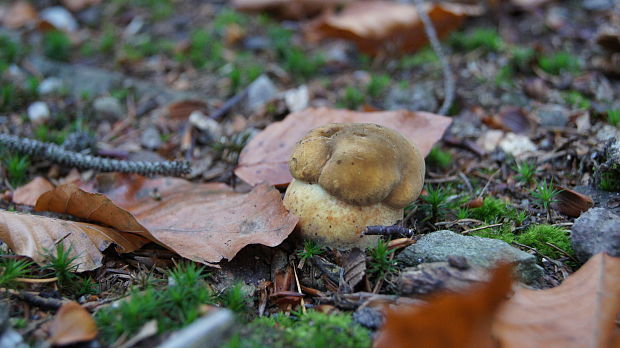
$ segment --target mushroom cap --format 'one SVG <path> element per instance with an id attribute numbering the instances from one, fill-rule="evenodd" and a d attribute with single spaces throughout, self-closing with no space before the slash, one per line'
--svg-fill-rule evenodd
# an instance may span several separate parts
<path id="1" fill-rule="evenodd" d="M 325 125 L 314 129 L 298 142 L 289 161 L 289 168 L 294 178 L 311 184 L 319 184 L 327 193 L 351 205 L 366 206 L 381 203 L 394 208 L 403 208 L 418 197 L 422 188 L 425 169 L 424 159 L 416 147 L 396 131 L 376 124 L 349 123 L 339 124 L 334 123 Z"/>

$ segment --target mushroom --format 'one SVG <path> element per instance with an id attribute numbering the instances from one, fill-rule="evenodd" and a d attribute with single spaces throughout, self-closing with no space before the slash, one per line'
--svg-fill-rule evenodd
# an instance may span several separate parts
<path id="1" fill-rule="evenodd" d="M 423 185 L 425 165 L 422 155 L 406 138 L 394 130 L 375 124 L 349 123 L 338 124 L 334 123 L 315 128 L 296 144 L 289 162 L 289 168 L 293 178 L 287 189 L 284 199 L 285 208 L 300 218 L 297 228 L 303 238 L 315 240 L 327 246 L 338 247 L 368 247 L 375 244 L 378 237 L 359 238 L 365 227 L 371 225 L 391 225 L 403 218 L 404 208 L 418 197 Z"/>

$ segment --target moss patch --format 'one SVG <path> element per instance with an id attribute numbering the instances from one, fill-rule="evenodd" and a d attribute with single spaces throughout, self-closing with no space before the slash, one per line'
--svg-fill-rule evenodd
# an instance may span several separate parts
<path id="1" fill-rule="evenodd" d="M 560 227 L 542 224 L 529 227 L 526 232 L 516 237 L 517 242 L 536 248 L 538 251 L 547 256 L 554 258 L 559 258 L 563 256 L 561 252 L 549 244 L 554 245 L 572 255 L 573 251 L 568 231 Z"/>

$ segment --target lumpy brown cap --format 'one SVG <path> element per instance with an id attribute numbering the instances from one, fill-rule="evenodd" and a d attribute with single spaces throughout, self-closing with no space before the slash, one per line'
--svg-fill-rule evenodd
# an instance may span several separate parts
<path id="1" fill-rule="evenodd" d="M 348 203 L 365 206 L 381 202 L 395 208 L 403 208 L 418 197 L 422 188 L 425 168 L 424 160 L 418 150 L 404 136 L 393 130 L 376 124 L 344 123 L 342 124 L 328 124 L 314 129 L 298 142 L 289 161 L 289 167 L 293 178 L 312 184 L 318 184 L 331 195 Z"/>

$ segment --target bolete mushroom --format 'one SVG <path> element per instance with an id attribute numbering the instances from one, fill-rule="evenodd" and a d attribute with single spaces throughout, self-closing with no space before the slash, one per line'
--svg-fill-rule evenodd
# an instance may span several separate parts
<path id="1" fill-rule="evenodd" d="M 403 136 L 394 130 L 375 124 L 345 123 L 341 124 L 328 124 L 314 129 L 296 144 L 289 162 L 289 169 L 294 178 L 288 187 L 284 199 L 284 206 L 300 218 L 297 228 L 303 238 L 315 240 L 326 246 L 350 248 L 355 246 L 366 247 L 376 244 L 376 237 L 361 238 L 361 233 L 368 225 L 391 225 L 403 218 L 404 208 L 418 197 L 423 185 L 425 166 L 422 154 Z"/>

